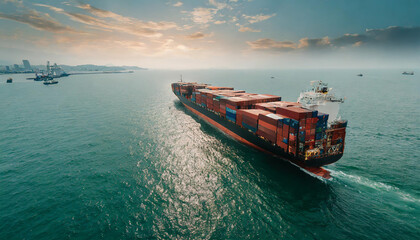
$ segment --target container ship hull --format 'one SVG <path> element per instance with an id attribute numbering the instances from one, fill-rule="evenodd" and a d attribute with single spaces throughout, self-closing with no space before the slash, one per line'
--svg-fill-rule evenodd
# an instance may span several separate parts
<path id="1" fill-rule="evenodd" d="M 311 173 L 324 178 L 330 178 L 329 172 L 321 167 L 338 161 L 343 155 L 342 153 L 321 158 L 317 158 L 308 160 L 303 160 L 298 157 L 288 154 L 281 148 L 259 137 L 259 136 L 245 128 L 241 127 L 234 123 L 196 104 L 183 96 L 177 96 L 183 105 L 191 112 L 195 115 L 201 118 L 213 126 L 236 140 L 277 158 L 288 161 L 298 166 Z"/>
<path id="2" fill-rule="evenodd" d="M 265 94 L 248 93 L 242 90 L 235 90 L 231 87 L 218 87 L 205 84 L 178 82 L 171 85 L 174 93 L 185 107 L 193 114 L 203 119 L 216 128 L 235 139 L 258 150 L 289 162 L 311 173 L 324 178 L 330 178 L 329 172 L 321 167 L 336 162 L 343 156 L 347 123 L 345 120 L 329 119 L 330 114 L 336 117 L 336 112 L 320 112 L 316 109 L 310 109 L 303 103 L 282 101 L 280 96 Z M 318 86 L 311 94 L 317 94 L 318 98 L 333 98 L 327 94 L 326 85 L 322 83 L 321 92 Z"/>

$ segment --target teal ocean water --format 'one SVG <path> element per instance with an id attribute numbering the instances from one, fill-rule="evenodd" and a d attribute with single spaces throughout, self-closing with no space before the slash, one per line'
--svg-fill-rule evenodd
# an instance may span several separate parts
<path id="1" fill-rule="evenodd" d="M 79 75 L 60 79 L 57 86 L 45 86 L 38 82 L 24 80 L 31 75 L 13 75 L 14 84 L 5 84 L 6 76 L 0 74 L 0 239 L 256 239 L 418 239 L 420 232 L 420 70 L 413 76 L 400 75 L 403 70 L 304 70 L 271 71 L 235 70 L 167 71 L 147 70 L 131 74 Z M 185 80 L 230 86 L 250 92 L 276 94 L 295 102 L 301 90 L 308 88 L 310 80 L 323 80 L 336 89 L 337 94 L 347 97 L 340 114 L 349 121 L 344 158 L 327 168 L 332 171 L 333 180 L 325 181 L 312 177 L 286 162 L 278 160 L 238 143 L 188 112 L 171 91 L 170 83 L 177 80 L 182 72 Z M 361 71 L 365 77 L 356 77 Z"/>

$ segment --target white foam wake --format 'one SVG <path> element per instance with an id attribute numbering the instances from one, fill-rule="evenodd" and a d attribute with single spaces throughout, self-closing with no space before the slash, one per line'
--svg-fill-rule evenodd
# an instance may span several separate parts
<path id="1" fill-rule="evenodd" d="M 350 181 L 361 185 L 370 188 L 380 191 L 388 192 L 397 194 L 402 200 L 413 202 L 420 203 L 420 199 L 417 198 L 403 191 L 397 187 L 393 186 L 380 182 L 374 181 L 364 177 L 347 174 L 341 171 L 336 171 L 329 169 L 328 170 L 330 171 L 331 175 L 332 176 L 339 180 Z"/>

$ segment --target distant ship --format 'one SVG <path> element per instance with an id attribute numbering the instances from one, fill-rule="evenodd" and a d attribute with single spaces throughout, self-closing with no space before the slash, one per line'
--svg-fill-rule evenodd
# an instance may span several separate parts
<path id="1" fill-rule="evenodd" d="M 67 73 L 60 67 L 55 63 L 51 66 L 49 61 L 47 61 L 47 70 L 46 72 L 42 71 L 41 73 L 37 73 L 35 74 L 35 78 L 26 78 L 29 80 L 39 81 L 43 81 L 52 80 L 53 78 L 57 78 L 69 76 L 70 74 Z"/>
<path id="2" fill-rule="evenodd" d="M 52 79 L 50 80 L 46 80 L 42 83 L 45 85 L 49 85 L 56 84 L 59 82 L 56 80 Z"/>
<path id="3" fill-rule="evenodd" d="M 406 75 L 414 75 L 414 72 L 407 72 L 405 71 L 401 74 Z"/>
<path id="4" fill-rule="evenodd" d="M 363 77 L 363 74 L 359 74 L 356 76 Z"/>
<path id="5" fill-rule="evenodd" d="M 36 74 L 36 77 L 32 79 L 35 81 L 43 81 L 52 80 L 53 78 L 47 75 L 40 75 Z"/>
<path id="6" fill-rule="evenodd" d="M 12 83 L 13 81 L 13 79 L 12 78 L 8 78 L 6 81 L 6 83 Z"/>
<path id="7" fill-rule="evenodd" d="M 186 108 L 212 125 L 237 140 L 256 149 L 292 163 L 308 172 L 327 179 L 330 178 L 330 172 L 321 166 L 336 162 L 343 156 L 347 123 L 338 117 L 339 104 L 343 102 L 343 99 L 335 97 L 325 83 L 319 82 L 313 82 L 313 88 L 307 92 L 302 92 L 297 102 L 291 102 L 281 101 L 281 97 L 267 94 L 255 94 L 227 87 L 216 87 L 205 84 L 178 82 L 172 84 L 172 90 Z"/>

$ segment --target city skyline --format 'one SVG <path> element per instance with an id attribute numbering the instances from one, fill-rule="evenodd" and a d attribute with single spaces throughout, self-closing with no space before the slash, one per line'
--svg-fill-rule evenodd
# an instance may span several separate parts
<path id="1" fill-rule="evenodd" d="M 0 65 L 7 65 L 27 58 L 34 64 L 44 64 L 47 59 L 51 59 L 60 64 L 134 65 L 142 67 L 168 69 L 211 68 L 319 68 L 396 67 L 414 67 L 419 64 L 420 38 L 420 15 L 416 12 L 420 7 L 420 1 L 405 0 L 403 5 L 400 1 L 391 0 L 379 1 L 346 1 L 342 0 L 326 1 L 293 1 L 289 0 L 277 1 L 206 0 L 198 1 L 125 1 L 121 2 L 105 1 L 70 1 L 60 2 L 48 0 L 40 1 L 0 0 L 0 53 L 3 57 L 0 61 Z"/>

